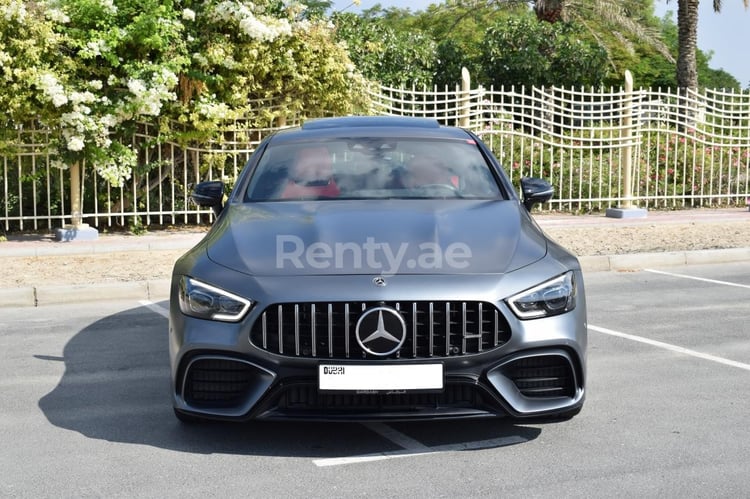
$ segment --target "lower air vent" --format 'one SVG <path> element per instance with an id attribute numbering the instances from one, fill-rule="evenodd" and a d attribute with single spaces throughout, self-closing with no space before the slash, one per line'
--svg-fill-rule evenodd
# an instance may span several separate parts
<path id="1" fill-rule="evenodd" d="M 314 385 L 303 384 L 288 387 L 279 394 L 276 404 L 279 411 L 286 414 L 322 413 L 332 414 L 351 413 L 404 412 L 426 410 L 449 409 L 463 409 L 490 410 L 491 401 L 485 397 L 477 386 L 469 384 L 448 384 L 442 393 L 360 394 L 327 394 L 319 392 Z"/>
<path id="2" fill-rule="evenodd" d="M 522 358 L 508 364 L 503 369 L 506 375 L 516 386 L 522 395 L 529 398 L 567 397 L 574 397 L 576 389 L 573 367 L 565 357 L 558 355 L 541 355 Z"/>
<path id="3" fill-rule="evenodd" d="M 200 358 L 193 361 L 188 365 L 183 387 L 183 396 L 187 403 L 197 406 L 226 407 L 236 406 L 245 398 L 255 374 L 253 367 L 245 362 L 222 358 Z"/>

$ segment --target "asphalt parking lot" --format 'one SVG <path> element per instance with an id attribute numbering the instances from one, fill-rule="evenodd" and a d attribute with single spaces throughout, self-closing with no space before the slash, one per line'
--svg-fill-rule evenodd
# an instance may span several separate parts
<path id="1" fill-rule="evenodd" d="M 588 394 L 583 412 L 571 421 L 546 423 L 493 420 L 374 424 L 274 423 L 182 425 L 174 418 L 169 404 L 166 302 L 125 301 L 3 309 L 0 328 L 0 497 L 504 497 L 741 497 L 749 495 L 750 445 L 750 265 L 743 263 L 669 267 L 627 272 L 593 272 L 585 274 L 589 309 Z"/>

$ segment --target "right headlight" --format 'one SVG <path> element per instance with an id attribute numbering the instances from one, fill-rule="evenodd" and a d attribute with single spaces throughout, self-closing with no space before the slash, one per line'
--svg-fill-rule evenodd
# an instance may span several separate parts
<path id="1" fill-rule="evenodd" d="M 183 276 L 180 283 L 179 302 L 180 308 L 183 314 L 197 318 L 228 322 L 239 322 L 253 305 L 252 301 L 189 277 Z"/>
<path id="2" fill-rule="evenodd" d="M 576 284 L 573 270 L 562 275 L 510 297 L 506 301 L 513 312 L 521 319 L 531 319 L 554 316 L 573 310 L 576 305 Z"/>

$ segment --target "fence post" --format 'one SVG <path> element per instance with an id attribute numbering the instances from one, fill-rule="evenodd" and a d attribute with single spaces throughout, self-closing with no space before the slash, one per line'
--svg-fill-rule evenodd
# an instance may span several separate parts
<path id="1" fill-rule="evenodd" d="M 468 128 L 470 124 L 470 92 L 471 80 L 469 71 L 466 67 L 462 67 L 461 74 L 461 92 L 459 100 L 460 103 L 459 108 L 459 127 L 464 128 Z"/>
<path id="2" fill-rule="evenodd" d="M 70 179 L 71 217 L 71 223 L 55 230 L 55 240 L 60 241 L 89 240 L 93 240 L 98 238 L 98 232 L 97 230 L 82 222 L 82 195 L 81 186 L 82 168 L 80 162 L 76 161 L 69 168 Z"/>
<path id="3" fill-rule="evenodd" d="M 633 129 L 632 125 L 633 107 L 633 92 L 634 86 L 631 71 L 625 70 L 625 84 L 622 114 L 621 119 L 621 134 L 623 146 L 622 152 L 623 160 L 623 199 L 621 204 L 616 208 L 608 208 L 606 211 L 606 216 L 616 218 L 642 218 L 647 216 L 647 210 L 637 208 L 633 206 L 633 187 L 632 183 L 633 155 L 633 147 L 632 143 Z"/>

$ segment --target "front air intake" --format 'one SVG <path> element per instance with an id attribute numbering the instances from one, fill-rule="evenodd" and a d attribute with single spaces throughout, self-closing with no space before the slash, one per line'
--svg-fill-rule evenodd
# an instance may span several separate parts
<path id="1" fill-rule="evenodd" d="M 231 359 L 223 358 L 199 358 L 190 363 L 186 371 L 183 388 L 183 394 L 185 401 L 189 404 L 197 406 L 226 407 L 232 407 L 241 403 L 245 398 L 256 371 L 249 364 Z"/>
<path id="2" fill-rule="evenodd" d="M 530 398 L 568 397 L 574 397 L 576 389 L 574 369 L 566 357 L 559 355 L 552 354 L 524 357 L 511 362 L 503 368 L 505 375 L 512 381 L 523 396 Z"/>

